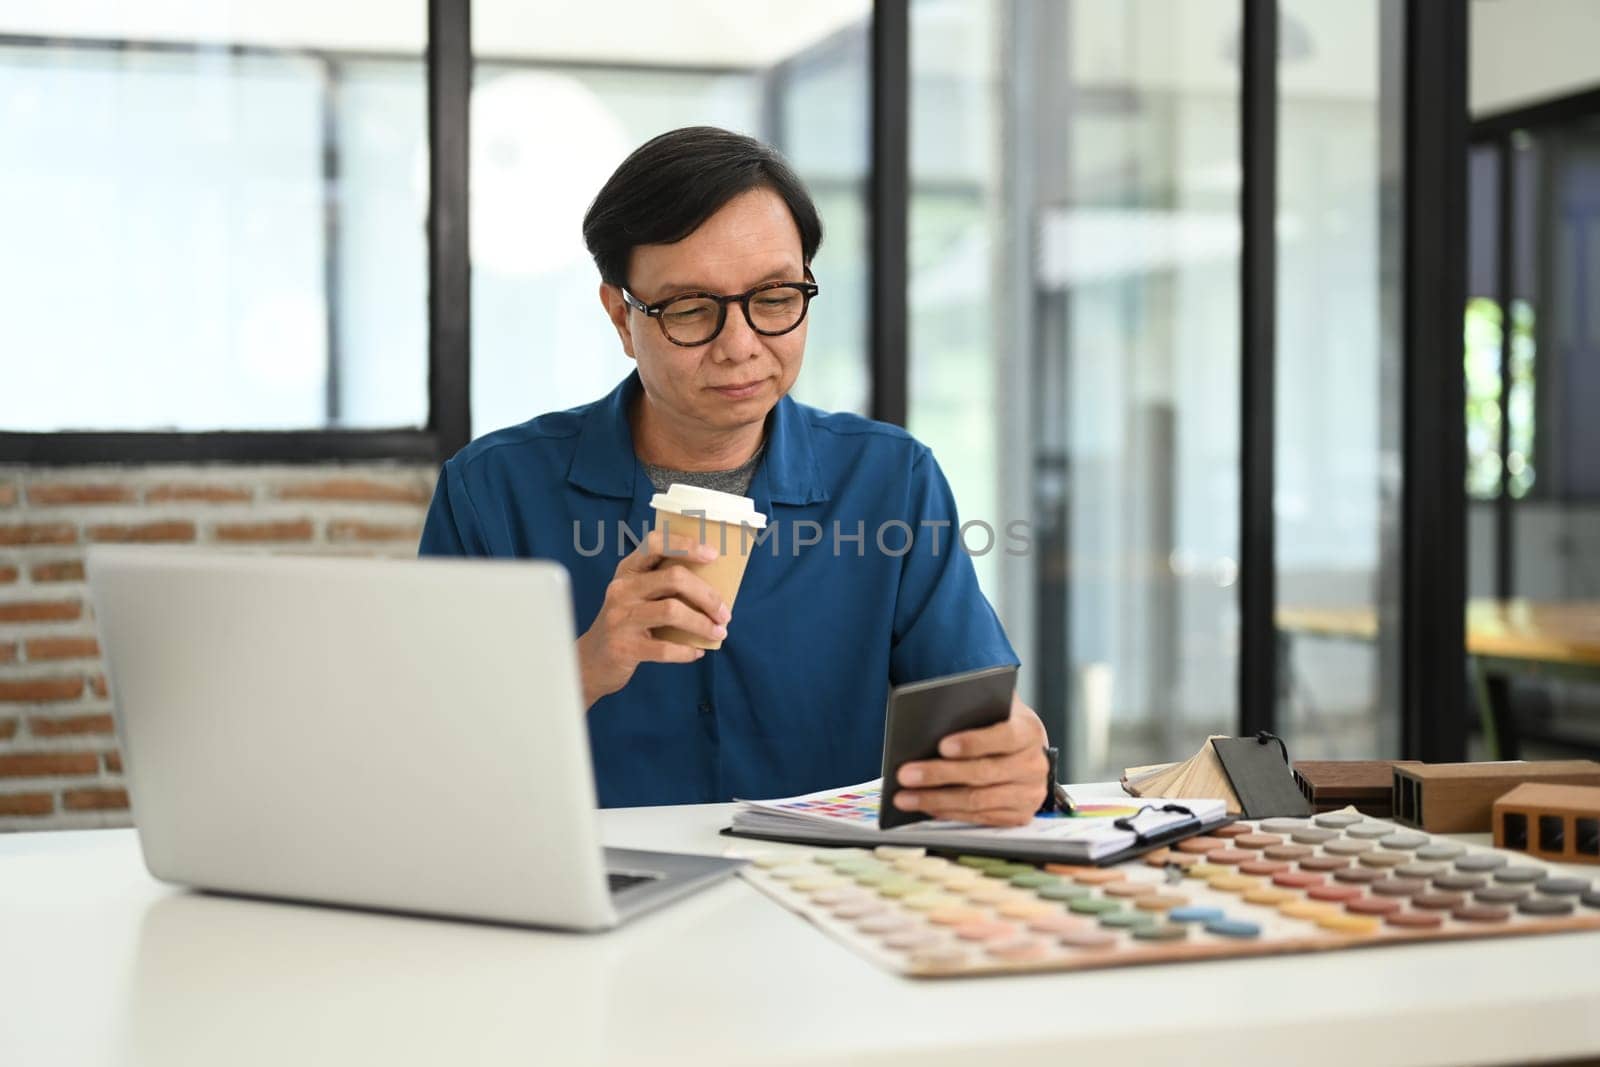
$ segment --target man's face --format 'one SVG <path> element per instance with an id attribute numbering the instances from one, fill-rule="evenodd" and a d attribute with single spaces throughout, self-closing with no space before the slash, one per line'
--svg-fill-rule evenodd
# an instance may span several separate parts
<path id="1" fill-rule="evenodd" d="M 643 313 L 628 308 L 616 286 L 601 285 L 601 296 L 627 354 L 636 361 L 647 399 L 669 423 L 706 430 L 730 430 L 760 422 L 796 381 L 803 358 L 807 323 L 782 336 L 764 336 L 753 331 L 738 304 L 729 304 L 723 329 L 708 344 L 692 347 L 675 345 L 664 336 L 658 323 Z M 778 194 L 762 187 L 733 198 L 687 237 L 675 243 L 638 246 L 633 252 L 628 279 L 630 291 L 644 304 L 655 304 L 679 294 L 697 291 L 725 295 L 742 293 L 766 281 L 804 281 L 801 238 L 787 206 Z"/>

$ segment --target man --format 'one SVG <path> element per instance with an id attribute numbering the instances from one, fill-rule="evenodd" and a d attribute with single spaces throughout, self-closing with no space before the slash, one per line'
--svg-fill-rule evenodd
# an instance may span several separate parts
<path id="1" fill-rule="evenodd" d="M 929 451 L 898 427 L 805 407 L 787 397 L 801 369 L 821 222 L 801 181 L 776 151 L 747 137 L 701 126 L 663 134 L 632 153 L 600 191 L 584 221 L 584 236 L 601 274 L 600 301 L 635 369 L 607 398 L 480 437 L 445 464 L 422 536 L 422 554 L 552 558 L 571 572 L 578 632 L 577 648 L 600 803 L 606 806 L 709 802 L 793 794 L 875 778 L 883 742 L 882 711 L 889 685 L 1017 660 L 960 546 L 953 494 Z M 1025 823 L 1046 798 L 1046 733 L 1033 711 L 1016 700 L 1007 722 L 943 739 L 940 758 L 902 768 L 900 806 L 939 817 L 1002 825 Z M 668 552 L 716 554 L 685 541 L 665 546 L 655 532 L 633 544 L 651 524 L 650 495 L 676 481 L 750 496 L 770 522 L 739 587 L 737 618 L 709 585 L 680 566 L 662 566 Z M 710 653 L 657 639 L 651 632 L 665 624 L 724 643 Z"/>

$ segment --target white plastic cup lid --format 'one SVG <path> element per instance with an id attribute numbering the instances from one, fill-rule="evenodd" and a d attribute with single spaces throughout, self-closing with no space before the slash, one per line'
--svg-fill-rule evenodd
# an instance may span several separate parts
<path id="1" fill-rule="evenodd" d="M 762 530 L 767 524 L 767 516 L 757 511 L 751 498 L 678 483 L 673 483 L 666 493 L 656 493 L 651 500 L 651 507 L 656 510 L 732 525 L 740 525 Z"/>

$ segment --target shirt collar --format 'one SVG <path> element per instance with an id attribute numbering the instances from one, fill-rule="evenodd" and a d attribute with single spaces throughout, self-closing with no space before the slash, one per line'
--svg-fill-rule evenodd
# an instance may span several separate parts
<path id="1" fill-rule="evenodd" d="M 638 478 L 643 477 L 635 453 L 627 412 L 643 390 L 636 370 L 585 413 L 568 473 L 569 483 L 597 494 L 627 499 L 634 496 Z M 767 444 L 762 462 L 772 503 L 802 505 L 828 500 L 828 492 L 822 482 L 813 447 L 811 426 L 800 406 L 787 395 L 778 402 L 769 418 Z"/>

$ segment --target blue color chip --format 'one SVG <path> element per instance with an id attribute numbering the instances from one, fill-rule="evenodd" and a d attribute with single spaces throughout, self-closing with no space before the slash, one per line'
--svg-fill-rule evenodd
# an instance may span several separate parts
<path id="1" fill-rule="evenodd" d="M 1208 923 L 1221 920 L 1225 917 L 1221 909 L 1204 907 L 1181 907 L 1168 911 L 1167 916 L 1169 921 L 1176 922 L 1189 922 Z"/>
<path id="2" fill-rule="evenodd" d="M 1256 923 L 1241 920 L 1223 919 L 1218 919 L 1206 923 L 1204 929 L 1208 932 L 1217 935 L 1238 938 L 1253 938 L 1260 935 L 1261 927 Z"/>

